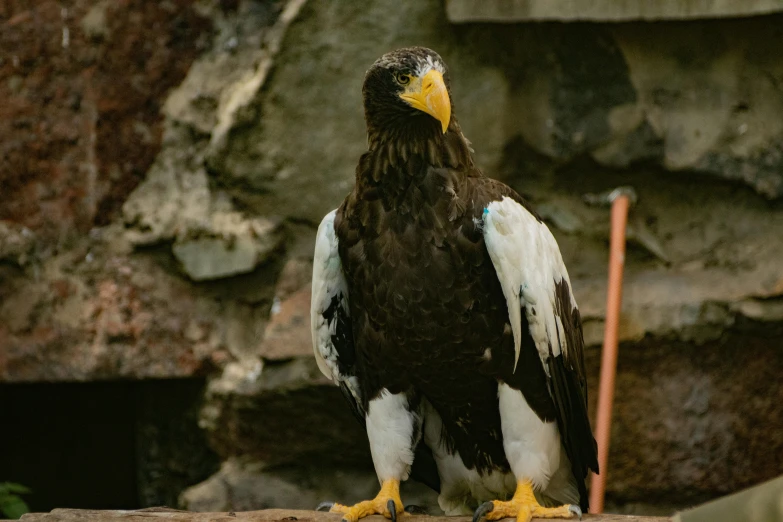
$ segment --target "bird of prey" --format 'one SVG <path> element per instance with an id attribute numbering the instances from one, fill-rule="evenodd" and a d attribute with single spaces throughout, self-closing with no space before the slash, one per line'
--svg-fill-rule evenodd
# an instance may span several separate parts
<path id="1" fill-rule="evenodd" d="M 454 115 L 448 70 L 440 56 L 428 48 L 410 47 L 384 54 L 367 70 L 362 89 L 369 149 L 359 159 L 354 187 L 339 207 L 325 216 L 318 229 L 314 257 L 311 312 L 314 353 L 321 371 L 337 383 L 366 428 L 374 465 L 381 487 L 376 498 L 353 505 L 329 504 L 330 511 L 342 513 L 347 522 L 378 513 L 394 520 L 403 512 L 399 484 L 413 474 L 439 491 L 438 503 L 447 514 L 474 513 L 474 520 L 514 517 L 523 522 L 533 517 L 572 518 L 587 510 L 586 477 L 588 470 L 598 471 L 596 444 L 588 420 L 581 320 L 558 245 L 542 219 L 513 189 L 488 177 L 475 165 L 470 145 Z"/>

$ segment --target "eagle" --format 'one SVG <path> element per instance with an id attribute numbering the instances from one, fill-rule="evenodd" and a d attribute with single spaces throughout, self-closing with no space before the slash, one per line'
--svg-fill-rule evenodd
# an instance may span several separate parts
<path id="1" fill-rule="evenodd" d="M 448 69 L 437 53 L 421 46 L 395 50 L 380 57 L 366 72 L 362 88 L 368 146 L 356 166 L 355 185 L 339 207 L 326 215 L 318 226 L 314 254 L 311 309 L 313 350 L 320 370 L 340 387 L 357 417 L 364 423 L 380 490 L 375 498 L 350 506 L 326 502 L 326 507 L 350 522 L 377 513 L 395 521 L 404 511 L 399 483 L 413 476 L 439 491 L 438 504 L 448 515 L 473 513 L 475 522 L 481 519 L 579 518 L 588 506 L 585 481 L 588 470 L 598 471 L 597 449 L 588 418 L 582 327 L 578 308 L 557 242 L 541 218 L 521 196 L 503 183 L 485 176 L 473 161 L 473 151 L 454 114 Z"/>

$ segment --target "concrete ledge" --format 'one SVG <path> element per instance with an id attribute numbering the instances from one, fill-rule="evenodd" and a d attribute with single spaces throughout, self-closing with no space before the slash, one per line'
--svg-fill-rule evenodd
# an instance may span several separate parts
<path id="1" fill-rule="evenodd" d="M 201 513 L 175 510 L 164 508 L 148 508 L 148 509 L 129 511 L 108 511 L 65 509 L 56 509 L 49 513 L 32 513 L 24 515 L 21 520 L 25 522 L 69 522 L 73 521 L 130 522 L 150 522 L 154 519 L 182 522 L 233 522 L 237 521 L 256 522 L 339 522 L 342 515 L 329 513 L 310 511 L 274 509 L 257 511 L 216 513 Z M 603 514 L 599 515 L 586 514 L 582 519 L 587 522 L 663 522 L 671 519 L 661 517 L 647 517 Z M 403 519 L 407 522 L 470 522 L 470 517 L 463 516 L 458 517 L 408 515 Z M 367 522 L 385 522 L 385 518 L 378 516 L 367 517 Z"/>
<path id="2" fill-rule="evenodd" d="M 683 20 L 694 19 L 744 17 L 768 14 L 783 11 L 783 0 L 684 0 L 663 2 L 659 0 L 483 0 L 479 2 L 474 0 L 445 0 L 449 20 L 454 23 L 477 22 L 501 22 L 505 23 L 535 21 L 593 21 L 616 22 L 639 20 Z"/>

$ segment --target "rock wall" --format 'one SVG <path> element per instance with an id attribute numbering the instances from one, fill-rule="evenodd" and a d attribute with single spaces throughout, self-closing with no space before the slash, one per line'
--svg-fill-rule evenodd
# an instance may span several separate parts
<path id="1" fill-rule="evenodd" d="M 630 218 L 616 412 L 608 484 L 609 501 L 618 509 L 665 510 L 732 491 L 783 473 L 781 354 L 783 275 L 783 161 L 780 150 L 783 115 L 782 15 L 657 23 L 451 23 L 443 0 L 347 2 L 216 0 L 204 2 L 40 3 L 34 8 L 12 3 L 2 7 L 0 41 L 14 52 L 0 62 L 0 91 L 5 96 L 0 187 L 0 382 L 211 376 L 199 422 L 225 464 L 217 476 L 183 494 L 180 502 L 194 509 L 223 510 L 279 506 L 308 508 L 318 497 L 351 500 L 374 488 L 366 439 L 338 394 L 313 365 L 308 329 L 309 280 L 315 227 L 323 214 L 337 206 L 353 182 L 355 163 L 365 146 L 360 91 L 364 70 L 384 51 L 413 43 L 435 48 L 450 65 L 457 114 L 487 173 L 506 181 L 528 197 L 555 233 L 569 268 L 583 316 L 594 402 L 604 315 L 608 210 L 586 204 L 584 195 L 631 184 L 641 197 Z M 410 498 L 431 506 L 434 496 L 411 485 Z"/>

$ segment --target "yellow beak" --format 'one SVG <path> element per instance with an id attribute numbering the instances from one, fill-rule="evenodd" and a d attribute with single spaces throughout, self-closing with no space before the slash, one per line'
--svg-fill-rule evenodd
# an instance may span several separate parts
<path id="1" fill-rule="evenodd" d="M 421 78 L 414 77 L 400 97 L 411 106 L 428 114 L 438 120 L 441 124 L 443 133 L 445 133 L 449 125 L 451 114 L 451 105 L 448 93 L 442 75 L 439 71 L 432 69 Z"/>

